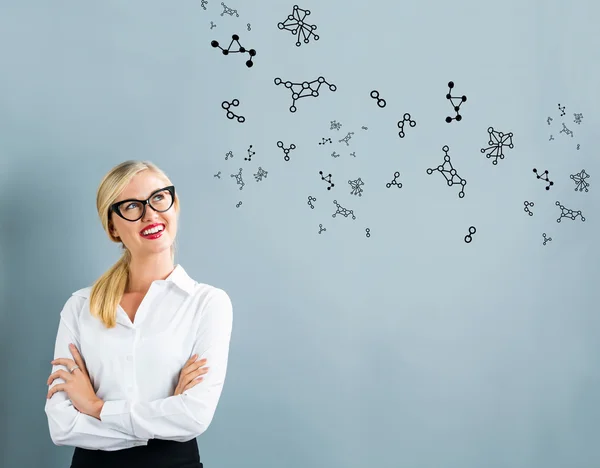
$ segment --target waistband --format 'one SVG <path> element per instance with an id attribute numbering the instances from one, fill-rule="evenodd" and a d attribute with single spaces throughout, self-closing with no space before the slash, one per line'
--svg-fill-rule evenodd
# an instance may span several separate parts
<path id="1" fill-rule="evenodd" d="M 84 449 L 79 447 L 75 448 L 70 468 L 101 468 L 111 467 L 116 468 L 122 466 L 130 468 L 203 468 L 200 458 L 196 438 L 184 442 L 180 442 L 158 439 L 150 439 L 147 445 L 133 447 L 121 450 L 109 451 Z"/>

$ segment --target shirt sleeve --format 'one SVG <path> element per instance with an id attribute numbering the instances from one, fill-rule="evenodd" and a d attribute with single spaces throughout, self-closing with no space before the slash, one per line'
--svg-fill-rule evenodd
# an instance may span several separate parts
<path id="1" fill-rule="evenodd" d="M 65 392 L 58 391 L 54 393 L 50 399 L 46 399 L 45 412 L 47 416 L 51 440 L 57 446 L 66 445 L 79 447 L 92 450 L 96 449 L 108 451 L 119 450 L 145 444 L 149 441 L 108 426 L 94 417 L 79 412 L 73 405 Z M 62 309 L 55 345 L 54 358 L 73 357 L 68 347 L 69 343 L 73 343 L 81 350 L 80 346 L 76 314 L 81 307 L 84 299 L 76 296 L 71 296 Z M 48 390 L 54 386 L 65 382 L 62 378 L 57 378 L 49 385 Z M 60 369 L 68 370 L 62 365 L 53 365 L 52 373 Z"/>
<path id="2" fill-rule="evenodd" d="M 198 330 L 192 354 L 198 354 L 198 359 L 206 358 L 209 369 L 203 380 L 191 388 L 178 395 L 147 402 L 124 400 L 105 401 L 100 417 L 103 423 L 115 430 L 124 432 L 132 436 L 147 439 L 151 438 L 173 440 L 182 442 L 195 438 L 207 430 L 213 418 L 224 384 L 228 360 L 230 339 L 232 330 L 232 305 L 229 297 L 223 290 L 216 288 L 201 312 Z"/>

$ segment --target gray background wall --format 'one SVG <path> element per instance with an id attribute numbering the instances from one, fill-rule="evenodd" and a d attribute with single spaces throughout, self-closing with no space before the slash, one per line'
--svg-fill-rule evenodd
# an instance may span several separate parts
<path id="1" fill-rule="evenodd" d="M 234 328 L 228 378 L 213 424 L 198 440 L 204 466 L 436 468 L 587 468 L 600 466 L 600 360 L 598 298 L 598 112 L 598 4 L 592 0 L 364 2 L 328 1 L 301 3 L 320 38 L 296 48 L 294 35 L 276 26 L 292 13 L 293 4 L 272 0 L 225 2 L 240 16 L 226 14 L 220 2 L 139 0 L 91 2 L 0 1 L 0 217 L 2 367 L 0 449 L 5 467 L 68 467 L 73 448 L 52 445 L 43 408 L 59 313 L 70 292 L 90 284 L 118 258 L 118 247 L 107 240 L 95 213 L 95 192 L 103 174 L 127 158 L 154 160 L 171 176 L 183 201 L 177 260 L 196 279 L 228 290 L 234 305 Z M 321 75 L 338 87 L 334 93 L 322 86 L 319 98 L 300 99 L 291 114 L 291 91 L 272 80 L 310 81 Z M 514 134 L 514 146 L 495 167 L 483 153 L 489 127 Z M 467 180 L 464 199 L 439 173 L 425 174 L 442 163 L 444 144 L 459 175 Z M 209 43 L 214 39 L 227 46 L 233 33 L 258 52 L 250 69 L 241 53 L 225 57 Z M 452 110 L 445 96 L 450 79 L 457 95 L 467 95 L 460 122 L 445 123 Z M 220 103 L 238 98 L 245 123 L 227 119 Z M 418 124 L 399 139 L 397 123 L 407 111 Z M 589 192 L 577 192 L 570 174 L 588 172 Z M 561 220 L 556 200 L 587 218 Z M 354 211 L 356 220 L 336 215 L 333 200 Z M 362 179 L 363 196 L 352 195 L 348 180 Z M 285 162 L 277 141 L 297 146 Z M 550 171 L 551 190 L 531 171 Z M 368 94 L 377 89 L 388 104 L 381 109 Z M 329 192 L 318 171 L 332 174 L 335 187 Z M 241 166 L 245 184 L 241 191 L 233 176 Z M 403 187 L 386 188 L 397 170 Z M 477 230 L 470 244 L 462 240 L 472 224 Z M 258 183 L 253 176 L 260 166 L 269 175 Z M 534 202 L 533 217 L 524 212 L 524 201 Z M 348 145 L 338 140 L 354 131 Z M 251 144 L 256 155 L 245 162 Z M 561 133 L 563 122 L 574 135 Z M 543 246 L 542 232 L 553 239 Z M 308 196 L 318 199 L 310 210 Z"/>

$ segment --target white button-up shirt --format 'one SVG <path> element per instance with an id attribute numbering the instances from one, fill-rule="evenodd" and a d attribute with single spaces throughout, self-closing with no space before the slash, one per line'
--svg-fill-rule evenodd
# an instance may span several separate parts
<path id="1" fill-rule="evenodd" d="M 116 327 L 108 330 L 100 320 L 91 316 L 89 306 L 90 287 L 76 291 L 66 302 L 61 312 L 53 359 L 73 358 L 68 346 L 72 342 L 81 353 L 97 396 L 105 401 L 99 420 L 76 410 L 65 391 L 56 392 L 45 404 L 51 438 L 54 444 L 113 451 L 147 444 L 151 438 L 184 442 L 197 437 L 207 429 L 213 418 L 225 380 L 232 326 L 232 304 L 226 292 L 210 285 L 198 283 L 189 277 L 181 266 L 177 265 L 167 279 L 154 281 L 137 310 L 133 324 L 121 306 L 117 307 Z M 197 360 L 207 358 L 206 366 L 210 367 L 203 380 L 181 394 L 173 396 L 183 366 L 193 354 L 198 354 Z M 65 381 L 57 377 L 48 388 Z M 68 370 L 64 365 L 54 365 L 51 372 L 62 368 Z"/>

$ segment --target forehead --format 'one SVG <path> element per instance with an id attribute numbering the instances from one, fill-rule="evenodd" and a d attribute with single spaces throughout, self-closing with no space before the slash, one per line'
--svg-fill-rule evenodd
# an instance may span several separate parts
<path id="1" fill-rule="evenodd" d="M 129 198 L 140 199 L 145 199 L 149 197 L 151 193 L 168 185 L 166 181 L 163 178 L 151 171 L 146 170 L 136 174 L 122 192 L 118 198 L 118 200 L 131 199 Z"/>

